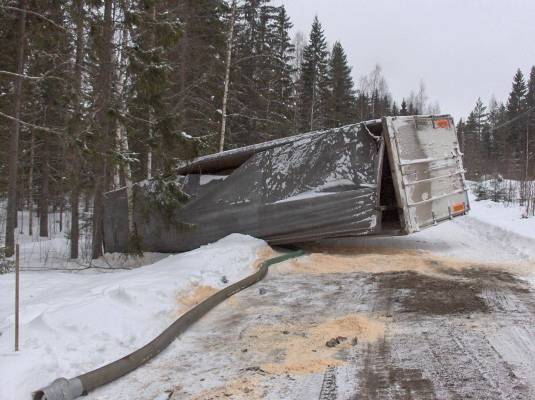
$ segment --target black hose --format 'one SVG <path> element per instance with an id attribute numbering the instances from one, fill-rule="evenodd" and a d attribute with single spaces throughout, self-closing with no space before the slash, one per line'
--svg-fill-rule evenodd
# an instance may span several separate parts
<path id="1" fill-rule="evenodd" d="M 268 260 L 262 263 L 258 271 L 251 275 L 221 290 L 208 298 L 178 318 L 174 323 L 148 344 L 128 355 L 103 367 L 71 379 L 61 378 L 56 380 L 48 386 L 33 393 L 33 400 L 73 400 L 113 381 L 131 372 L 144 364 L 159 354 L 171 343 L 209 311 L 228 298 L 262 280 L 266 276 L 270 266 L 306 254 L 301 249 Z"/>

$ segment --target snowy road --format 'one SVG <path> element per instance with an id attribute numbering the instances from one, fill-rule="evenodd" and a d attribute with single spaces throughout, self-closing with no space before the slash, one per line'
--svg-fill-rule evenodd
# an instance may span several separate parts
<path id="1" fill-rule="evenodd" d="M 488 230 L 478 230 L 478 225 L 467 219 L 444 225 L 409 238 L 327 242 L 324 247 L 311 249 L 312 254 L 302 259 L 276 266 L 265 280 L 218 307 L 153 362 L 122 380 L 90 395 L 88 399 L 293 399 L 530 399 L 535 397 L 535 292 L 526 279 L 532 276 L 533 265 L 523 243 L 511 243 Z"/>

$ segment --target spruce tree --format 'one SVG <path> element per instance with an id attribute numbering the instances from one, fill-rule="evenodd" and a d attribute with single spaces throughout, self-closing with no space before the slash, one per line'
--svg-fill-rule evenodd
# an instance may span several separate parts
<path id="1" fill-rule="evenodd" d="M 299 89 L 300 105 L 300 127 L 302 131 L 311 131 L 325 128 L 327 125 L 326 117 L 328 93 L 328 58 L 327 43 L 322 26 L 317 16 L 316 16 L 313 23 L 307 46 L 303 49 L 303 58 Z"/>
<path id="2" fill-rule="evenodd" d="M 459 145 L 459 148 L 461 152 L 461 153 L 465 153 L 465 134 L 464 129 L 465 125 L 462 118 L 461 117 L 456 127 Z"/>
<path id="3" fill-rule="evenodd" d="M 137 139 L 138 147 L 134 147 L 135 151 L 143 155 L 143 164 L 137 176 L 150 178 L 156 173 L 169 173 L 175 165 L 179 143 L 181 139 L 176 130 L 177 126 L 177 114 L 173 112 L 165 98 L 168 93 L 171 78 L 170 51 L 176 43 L 180 36 L 180 28 L 178 17 L 173 13 L 163 13 L 158 10 L 158 2 L 151 0 L 139 0 L 134 2 L 129 13 L 129 24 L 133 41 L 130 56 L 131 95 L 130 110 L 137 117 L 136 123 L 131 125 L 130 134 Z M 139 121 L 146 121 L 143 125 Z"/>
<path id="4" fill-rule="evenodd" d="M 357 95 L 356 104 L 357 116 L 359 121 L 363 121 L 369 118 L 369 112 L 370 108 L 369 103 L 369 99 L 367 94 L 365 91 L 359 90 Z"/>
<path id="5" fill-rule="evenodd" d="M 260 56 L 257 68 L 258 83 L 255 91 L 259 95 L 258 110 L 254 110 L 260 117 L 258 133 L 266 140 L 289 135 L 292 128 L 292 105 L 293 97 L 292 66 L 294 49 L 289 36 L 289 31 L 292 26 L 284 7 L 275 7 L 266 5 L 261 8 L 259 16 L 259 36 L 257 52 Z"/>
<path id="6" fill-rule="evenodd" d="M 522 71 L 518 68 L 513 80 L 512 89 L 507 102 L 507 116 L 509 120 L 514 120 L 508 125 L 507 144 L 510 149 L 509 169 L 509 173 L 513 178 L 520 179 L 523 171 L 523 155 L 525 147 L 525 141 L 526 122 L 522 118 L 518 119 L 519 116 L 526 111 L 526 100 L 527 88 Z"/>
<path id="7" fill-rule="evenodd" d="M 476 180 L 479 179 L 481 173 L 480 168 L 480 143 L 478 139 L 477 128 L 477 118 L 473 109 L 468 116 L 465 124 L 463 133 L 464 135 L 464 147 L 465 161 L 464 163 L 467 170 L 467 176 L 472 179 Z"/>
<path id="8" fill-rule="evenodd" d="M 526 100 L 526 106 L 528 111 L 528 115 L 527 117 L 529 121 L 528 124 L 527 138 L 529 141 L 528 147 L 529 153 L 529 172 L 532 179 L 535 174 L 535 65 L 531 68 L 528 86 Z"/>
<path id="9" fill-rule="evenodd" d="M 490 135 L 489 129 L 487 108 L 478 97 L 475 107 L 469 115 L 465 124 L 464 133 L 466 161 L 468 173 L 472 177 L 477 178 L 489 171 L 489 164 L 491 148 Z"/>
<path id="10" fill-rule="evenodd" d="M 277 79 L 282 78 L 288 84 L 286 68 L 284 58 L 289 57 L 291 50 L 288 46 L 289 40 L 284 37 L 289 29 L 287 16 L 283 15 L 284 21 L 280 22 L 280 13 L 279 8 L 271 6 L 267 0 L 246 0 L 239 9 L 234 44 L 235 51 L 233 57 L 235 61 L 232 70 L 232 86 L 229 101 L 230 144 L 234 146 L 242 146 L 268 140 L 279 135 L 282 129 L 292 129 L 289 121 L 290 115 L 280 114 L 280 103 L 289 101 L 280 97 L 281 87 Z M 281 51 L 287 53 L 280 59 Z M 287 123 L 287 127 L 283 128 L 279 125 Z M 280 29 L 287 32 L 280 35 Z"/>
<path id="11" fill-rule="evenodd" d="M 327 107 L 328 127 L 339 127 L 356 121 L 356 100 L 353 80 L 351 76 L 351 68 L 348 63 L 346 54 L 340 42 L 336 41 L 333 47 L 331 58 L 330 57 L 328 82 L 329 86 L 329 95 Z"/>
<path id="12" fill-rule="evenodd" d="M 274 122 L 272 136 L 277 137 L 289 136 L 292 132 L 293 118 L 295 103 L 295 87 L 292 77 L 295 71 L 293 66 L 295 54 L 295 48 L 291 41 L 290 35 L 290 31 L 293 26 L 284 6 L 281 6 L 278 10 L 273 25 L 273 33 L 270 46 L 272 48 L 274 57 L 272 57 L 273 87 L 271 112 Z"/>
<path id="13" fill-rule="evenodd" d="M 9 144 L 8 169 L 9 173 L 8 184 L 8 195 L 5 234 L 5 244 L 6 248 L 5 255 L 11 257 L 15 251 L 15 240 L 14 231 L 17 225 L 17 192 L 19 159 L 18 155 L 19 151 L 20 125 L 18 121 L 14 120 L 11 125 L 11 129 L 9 137 Z M 25 49 L 26 45 L 25 41 L 26 27 L 26 9 L 27 5 L 26 1 L 20 0 L 19 5 L 22 11 L 18 17 L 17 42 L 16 61 L 12 64 L 16 64 L 16 70 L 19 75 L 15 82 L 15 92 L 13 98 L 13 109 L 12 114 L 16 119 L 20 118 L 22 98 L 22 78 L 20 75 L 24 73 Z"/>
<path id="14" fill-rule="evenodd" d="M 181 34 L 177 43 L 172 46 L 169 53 L 169 59 L 174 73 L 169 76 L 169 91 L 173 97 L 171 112 L 179 116 L 176 121 L 178 132 L 184 132 L 193 137 L 215 137 L 220 130 L 221 116 L 218 110 L 221 109 L 225 71 L 226 51 L 226 37 L 228 25 L 224 18 L 230 13 L 224 0 L 184 0 L 178 1 L 176 12 L 181 22 Z M 187 158 L 195 156 L 195 149 L 191 149 L 193 153 L 186 152 L 183 156 Z M 215 151 L 215 139 L 210 150 Z"/>
<path id="15" fill-rule="evenodd" d="M 392 104 L 391 111 L 391 115 L 394 116 L 398 116 L 400 115 L 400 111 L 396 102 L 394 101 Z"/>
<path id="16" fill-rule="evenodd" d="M 380 112 L 377 118 L 381 118 L 383 116 L 387 116 L 392 114 L 392 105 L 391 98 L 389 94 L 384 94 L 380 102 Z"/>
<path id="17" fill-rule="evenodd" d="M 531 69 L 527 88 L 526 103 L 527 109 L 531 109 L 535 107 L 535 67 L 534 65 Z M 533 110 L 531 114 L 535 114 L 535 110 Z"/>
<path id="18" fill-rule="evenodd" d="M 66 111 L 69 107 L 70 99 L 67 85 L 58 84 L 58 78 L 65 82 L 69 81 L 70 76 L 67 63 L 61 62 L 70 58 L 72 51 L 72 45 L 66 32 L 59 29 L 54 25 L 43 21 L 36 17 L 29 20 L 28 30 L 30 53 L 28 57 L 28 71 L 33 76 L 42 76 L 50 71 L 51 66 L 54 66 L 54 79 L 43 79 L 32 85 L 30 89 L 31 95 L 30 107 L 35 115 L 30 120 L 35 123 L 58 128 L 64 127 L 68 122 Z M 39 168 L 36 182 L 39 184 L 39 236 L 48 237 L 50 233 L 48 216 L 49 206 L 54 204 L 54 200 L 61 202 L 64 198 L 58 197 L 54 198 L 59 191 L 57 185 L 66 178 L 64 164 L 64 141 L 57 136 L 44 131 L 38 131 L 35 136 L 37 143 L 40 147 L 40 151 L 36 153 L 36 162 Z M 50 19 L 60 26 L 66 23 L 66 7 L 60 2 L 52 2 L 35 11 L 42 13 L 47 13 Z"/>
<path id="19" fill-rule="evenodd" d="M 235 25 L 234 42 L 233 47 L 234 51 L 231 78 L 231 88 L 228 108 L 229 142 L 231 146 L 243 146 L 267 139 L 263 125 L 266 121 L 262 112 L 263 106 L 263 91 L 258 91 L 266 77 L 261 75 L 262 65 L 266 62 L 265 45 L 267 23 L 266 12 L 263 8 L 268 0 L 244 0 L 239 7 Z M 257 135 L 263 138 L 259 140 L 255 139 Z"/>
<path id="20" fill-rule="evenodd" d="M 409 114 L 408 113 L 407 103 L 404 97 L 401 104 L 400 114 L 401 116 L 405 116 Z"/>

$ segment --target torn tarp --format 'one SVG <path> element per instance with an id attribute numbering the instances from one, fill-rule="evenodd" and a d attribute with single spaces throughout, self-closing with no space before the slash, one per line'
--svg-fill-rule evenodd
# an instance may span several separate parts
<path id="1" fill-rule="evenodd" d="M 134 223 L 143 251 L 170 252 L 185 251 L 219 239 L 231 233 L 242 233 L 264 239 L 274 245 L 310 241 L 328 237 L 370 234 L 376 229 L 379 215 L 378 192 L 384 148 L 380 136 L 374 137 L 361 124 L 303 135 L 200 158 L 179 169 L 177 180 L 190 199 L 182 206 L 172 210 L 164 210 L 153 200 L 159 198 L 152 183 L 134 186 Z M 128 218 L 126 190 L 122 189 L 106 194 L 105 203 L 105 246 L 107 252 L 123 252 L 129 247 Z"/>

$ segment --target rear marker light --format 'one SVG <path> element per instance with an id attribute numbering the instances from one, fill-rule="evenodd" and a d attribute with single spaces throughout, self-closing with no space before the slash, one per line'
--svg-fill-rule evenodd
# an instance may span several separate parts
<path id="1" fill-rule="evenodd" d="M 457 203 L 453 205 L 453 212 L 456 214 L 460 213 L 464 213 L 465 211 L 465 203 Z"/>
<path id="2" fill-rule="evenodd" d="M 441 119 L 435 121 L 435 128 L 442 128 L 449 129 L 450 127 L 450 121 L 447 119 Z"/>

